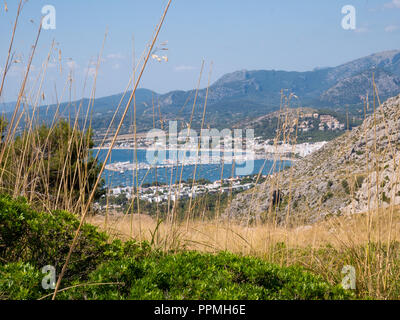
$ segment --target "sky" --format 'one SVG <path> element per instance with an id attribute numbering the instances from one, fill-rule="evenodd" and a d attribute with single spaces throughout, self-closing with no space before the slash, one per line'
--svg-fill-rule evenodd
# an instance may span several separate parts
<path id="1" fill-rule="evenodd" d="M 164 41 L 166 50 L 155 52 L 160 56 L 167 56 L 169 61 L 150 59 L 139 87 L 151 89 L 161 94 L 173 90 L 188 90 L 196 87 L 203 59 L 206 63 L 200 87 L 206 87 L 212 62 L 211 83 L 227 73 L 242 70 L 268 70 L 307 71 L 319 67 L 335 66 L 374 53 L 387 50 L 400 49 L 400 0 L 193 0 L 173 0 L 157 42 L 159 48 Z M 30 0 L 25 2 L 16 31 L 13 49 L 14 59 L 6 79 L 0 102 L 15 101 L 37 32 L 44 6 L 51 5 L 56 9 L 55 29 L 42 30 L 33 61 L 26 94 L 42 92 L 43 103 L 53 103 L 58 99 L 63 101 L 89 96 L 93 86 L 95 64 L 101 51 L 106 29 L 107 34 L 96 84 L 96 98 L 119 93 L 124 91 L 132 74 L 134 55 L 137 62 L 150 39 L 168 0 Z M 0 0 L 0 71 L 2 76 L 5 65 L 15 17 L 19 0 Z M 349 4 L 355 8 L 356 26 L 355 30 L 345 30 L 342 26 L 342 7 Z M 40 79 L 40 72 L 51 48 L 53 39 L 56 43 L 42 85 Z M 70 74 L 73 80 L 71 90 L 65 90 Z M 59 65 L 59 50 L 61 50 L 61 71 Z"/>

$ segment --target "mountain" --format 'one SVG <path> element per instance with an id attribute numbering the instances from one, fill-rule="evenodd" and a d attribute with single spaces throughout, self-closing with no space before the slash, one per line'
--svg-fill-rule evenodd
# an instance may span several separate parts
<path id="1" fill-rule="evenodd" d="M 371 69 L 341 80 L 340 80 L 333 86 L 321 95 L 320 100 L 328 105 L 347 104 L 351 104 L 361 100 L 367 94 L 371 97 L 372 92 L 373 92 L 371 84 L 371 76 L 374 72 L 374 80 L 379 92 L 380 96 L 385 97 L 389 97 L 394 95 L 399 92 L 400 84 L 400 78 L 393 74 L 383 69 Z"/>
<path id="2" fill-rule="evenodd" d="M 11 102 L 7 103 L 0 103 L 0 113 L 7 113 L 12 111 L 14 106 L 15 106 L 15 102 Z"/>
<path id="3" fill-rule="evenodd" d="M 9 113 L 14 111 L 15 106 L 17 102 L 9 102 L 7 103 L 0 103 L 0 114 Z M 27 109 L 31 109 L 31 106 L 27 105 L 25 105 L 26 110 Z M 21 104 L 20 108 L 23 108 L 23 104 Z"/>
<path id="4" fill-rule="evenodd" d="M 115 111 L 120 106 L 116 119 L 120 119 L 123 110 L 128 102 L 131 92 L 130 90 L 125 94 L 121 93 L 105 97 L 96 98 L 90 113 L 92 117 L 92 127 L 96 130 L 103 130 L 108 127 Z M 56 115 L 62 118 L 75 120 L 76 114 L 82 126 L 88 113 L 88 109 L 91 104 L 89 98 L 84 98 L 76 101 L 60 103 L 59 105 L 41 106 L 36 109 L 36 118 L 40 122 L 51 123 Z M 137 89 L 135 97 L 138 108 L 138 114 L 141 115 L 151 104 L 152 98 L 159 95 L 151 90 L 139 88 Z M 126 123 L 124 128 L 126 131 L 129 127 L 130 123 Z M 10 105 L 14 108 L 15 103 Z M 131 104 L 133 107 L 133 100 Z M 10 116 L 11 112 L 7 115 Z"/>
<path id="5" fill-rule="evenodd" d="M 368 93 L 372 100 L 372 76 L 375 72 L 375 80 L 382 100 L 400 93 L 400 50 L 394 50 L 374 54 L 336 67 L 317 69 L 306 72 L 298 72 L 267 70 L 260 70 L 252 71 L 242 70 L 224 75 L 210 86 L 208 96 L 206 121 L 211 127 L 224 128 L 239 122 L 254 118 L 279 110 L 281 98 L 281 89 L 289 89 L 285 92 L 292 92 L 299 97 L 298 105 L 323 109 L 328 109 L 341 112 L 348 111 L 352 114 L 359 115 L 363 102 L 362 98 Z M 192 110 L 196 90 L 189 91 L 174 91 L 160 95 L 155 95 L 155 100 L 160 109 L 163 119 L 188 119 Z M 150 100 L 138 104 L 138 113 L 140 125 L 148 128 L 152 123 L 153 116 Z M 206 95 L 206 88 L 198 91 L 197 105 L 193 121 L 195 126 L 201 122 L 202 109 Z"/>
<path id="6" fill-rule="evenodd" d="M 227 99 L 242 100 L 247 100 L 266 105 L 273 105 L 280 102 L 280 93 L 281 89 L 287 89 L 308 103 L 320 105 L 325 103 L 327 107 L 333 104 L 326 103 L 326 99 L 321 99 L 324 94 L 341 82 L 362 75 L 369 79 L 369 82 L 363 83 L 363 95 L 371 86 L 373 72 L 378 73 L 380 77 L 384 78 L 384 76 L 390 77 L 390 81 L 395 83 L 384 92 L 384 95 L 392 95 L 399 92 L 400 85 L 397 83 L 400 78 L 400 50 L 394 50 L 371 55 L 333 68 L 314 69 L 313 71 L 303 72 L 293 72 L 283 71 L 267 70 L 251 71 L 243 70 L 224 75 L 211 86 L 209 93 L 209 101 L 211 105 L 217 101 L 222 101 Z M 167 94 L 161 98 L 168 97 L 164 101 L 163 106 L 174 105 L 174 97 Z M 205 94 L 205 90 L 199 92 L 199 98 L 204 98 Z M 360 103 L 359 97 L 355 96 L 353 100 L 354 103 Z M 179 96 L 181 99 L 184 94 L 182 91 Z M 347 97 L 342 97 L 346 102 Z M 383 80 L 381 84 L 386 84 Z M 343 91 L 343 96 L 347 93 Z"/>
<path id="7" fill-rule="evenodd" d="M 399 77 L 400 75 L 400 50 L 392 50 L 378 53 L 346 63 L 337 67 L 333 68 L 328 68 L 328 78 L 333 81 L 337 81 L 349 78 L 354 75 L 374 68 L 378 69 L 382 69 L 390 72 Z"/>
<path id="8" fill-rule="evenodd" d="M 221 128 L 229 127 L 241 121 L 245 121 L 279 110 L 281 98 L 281 90 L 286 89 L 286 93 L 290 92 L 296 94 L 298 98 L 297 105 L 342 112 L 345 110 L 354 115 L 362 115 L 363 98 L 367 93 L 372 99 L 372 76 L 375 72 L 375 80 L 382 100 L 400 93 L 400 50 L 394 50 L 374 54 L 336 67 L 324 68 L 317 68 L 312 71 L 302 72 L 279 71 L 273 70 L 261 70 L 251 71 L 243 70 L 227 74 L 223 76 L 210 86 L 207 106 L 206 123 L 212 127 Z M 195 95 L 195 90 L 185 91 L 174 91 L 164 94 L 158 94 L 148 89 L 138 89 L 136 93 L 137 119 L 139 131 L 145 131 L 153 127 L 153 114 L 152 99 L 155 104 L 155 117 L 158 121 L 160 114 L 163 120 L 181 119 L 187 121 L 191 113 Z M 109 97 L 97 98 L 94 103 L 93 116 L 93 128 L 100 131 L 107 127 L 123 95 L 118 94 Z M 84 117 L 87 113 L 88 99 L 84 99 L 71 104 L 65 103 L 61 104 L 59 111 L 62 116 L 74 116 L 79 105 L 82 101 L 80 117 Z M 203 106 L 206 95 L 206 88 L 198 91 L 197 103 L 193 120 L 194 128 L 201 123 Z M 39 113 L 41 119 L 52 119 L 58 107 L 54 106 L 40 108 Z M 128 130 L 131 123 L 131 118 L 123 126 L 123 132 Z M 124 107 L 131 92 L 127 93 L 121 105 Z M 121 109 L 117 119 L 121 116 Z"/>
<path id="9" fill-rule="evenodd" d="M 333 68 L 314 69 L 313 71 L 305 72 L 269 71 L 248 71 L 244 70 L 225 75 L 212 85 L 210 95 L 216 94 L 220 100 L 233 97 L 239 99 L 246 98 L 256 102 L 268 105 L 280 104 L 280 89 L 287 89 L 297 95 L 303 103 L 312 106 L 335 108 L 342 104 L 361 104 L 360 96 L 372 92 L 372 75 L 375 71 L 375 80 L 383 97 L 390 97 L 400 92 L 400 51 L 393 50 L 371 55 Z"/>
<path id="10" fill-rule="evenodd" d="M 270 217 L 282 224 L 286 222 L 293 223 L 312 223 L 332 215 L 337 216 L 369 211 L 379 207 L 386 207 L 392 204 L 396 205 L 400 204 L 400 183 L 398 176 L 400 153 L 400 95 L 389 99 L 371 115 L 366 118 L 361 125 L 324 145 L 321 149 L 297 162 L 289 169 L 280 172 L 267 178 L 265 183 L 243 194 L 238 194 L 224 214 L 230 217 L 247 221 L 249 217 L 253 219 L 260 219 Z"/>

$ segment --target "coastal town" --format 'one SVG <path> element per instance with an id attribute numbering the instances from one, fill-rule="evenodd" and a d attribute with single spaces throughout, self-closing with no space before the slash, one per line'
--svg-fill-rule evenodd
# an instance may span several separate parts
<path id="1" fill-rule="evenodd" d="M 207 181 L 200 181 L 198 182 L 188 181 L 172 185 L 160 185 L 156 184 L 150 185 L 148 184 L 136 189 L 136 188 L 130 186 L 110 188 L 108 194 L 103 196 L 103 200 L 96 203 L 96 209 L 102 211 L 108 204 L 108 207 L 117 210 L 121 208 L 122 204 L 135 198 L 139 197 L 139 199 L 150 203 L 160 203 L 195 198 L 207 194 L 221 194 L 241 192 L 252 188 L 257 184 L 261 183 L 266 180 L 266 175 L 252 175 L 254 176 L 234 177 L 213 182 Z M 104 200 L 107 197 L 115 200 L 117 198 L 122 199 L 119 203 L 109 204 L 111 203 L 106 204 Z"/>
<path id="2" fill-rule="evenodd" d="M 175 150 L 179 150 L 178 161 L 184 159 L 192 164 L 196 162 L 196 156 L 203 163 L 220 163 L 225 154 L 232 154 L 231 158 L 238 162 L 242 161 L 267 158 L 268 159 L 275 159 L 274 155 L 286 156 L 297 155 L 300 157 L 304 157 L 319 149 L 325 145 L 326 141 L 312 143 L 308 142 L 294 145 L 279 141 L 276 142 L 272 139 L 263 140 L 261 136 L 250 139 L 242 138 L 232 138 L 232 144 L 236 147 L 233 149 L 224 148 L 224 146 L 215 146 L 211 149 L 209 145 L 202 145 L 198 146 L 194 144 L 189 144 L 179 145 L 171 150 L 171 146 L 167 146 L 156 145 L 151 141 L 145 137 L 139 137 L 136 144 L 130 140 L 125 140 L 119 141 L 115 144 L 114 149 L 141 149 L 152 150 L 156 149 L 160 151 Z M 110 143 L 105 143 L 100 149 L 109 149 Z M 176 159 L 169 159 L 175 162 L 166 162 L 162 165 L 176 164 Z M 185 150 L 191 156 L 181 155 Z M 330 127 L 334 123 L 335 127 L 337 122 L 328 122 Z M 108 167 L 107 170 L 113 170 L 112 167 Z M 98 149 L 101 147 L 96 147 L 93 149 Z M 239 149 L 235 146 L 241 146 Z"/>
<path id="3" fill-rule="evenodd" d="M 289 124 L 286 128 L 286 132 L 293 133 L 307 133 L 312 131 L 317 130 L 321 132 L 338 131 L 345 131 L 345 124 L 340 122 L 335 116 L 327 114 L 322 114 L 315 112 L 310 111 L 308 112 L 301 112 L 298 114 L 291 114 Z M 286 114 L 278 114 L 282 122 L 286 121 Z M 275 132 L 278 133 L 280 129 L 276 129 Z"/>
<path id="4" fill-rule="evenodd" d="M 299 130 L 303 132 L 308 132 L 314 128 L 314 120 L 319 120 L 318 127 L 318 131 L 333 131 L 338 130 L 342 131 L 345 130 L 345 123 L 340 123 L 338 119 L 331 115 L 325 115 L 314 112 L 315 113 L 304 113 L 300 114 Z"/>

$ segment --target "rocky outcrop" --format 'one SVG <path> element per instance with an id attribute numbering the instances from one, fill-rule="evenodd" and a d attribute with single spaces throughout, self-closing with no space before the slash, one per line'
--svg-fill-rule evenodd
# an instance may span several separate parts
<path id="1" fill-rule="evenodd" d="M 238 195 L 224 213 L 226 217 L 248 221 L 255 219 L 271 218 L 281 223 L 292 223 L 297 222 L 312 223 L 331 215 L 339 215 L 356 213 L 400 203 L 399 167 L 400 153 L 400 95 L 389 99 L 371 115 L 366 118 L 362 125 L 328 143 L 318 151 L 296 162 L 291 168 L 272 175 L 264 183 L 249 191 Z M 274 193 L 278 191 L 282 198 L 279 204 L 274 203 Z"/>
<path id="2" fill-rule="evenodd" d="M 373 88 L 371 84 L 371 78 L 373 73 L 374 75 L 375 83 L 379 90 L 380 95 L 388 97 L 392 96 L 400 92 L 400 77 L 381 69 L 371 69 L 345 79 L 341 80 L 335 85 L 321 95 L 321 101 L 328 103 L 340 104 L 341 103 L 351 103 L 362 97 L 366 94 L 371 98 L 372 96 Z"/>

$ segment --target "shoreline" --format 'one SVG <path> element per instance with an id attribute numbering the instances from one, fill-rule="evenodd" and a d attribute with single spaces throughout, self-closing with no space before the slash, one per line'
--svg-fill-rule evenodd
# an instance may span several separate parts
<path id="1" fill-rule="evenodd" d="M 293 158 L 284 156 L 280 156 L 280 153 L 273 153 L 267 154 L 257 153 L 253 153 L 254 158 L 246 159 L 246 161 L 262 160 L 281 161 L 290 161 L 295 162 L 301 159 L 298 158 Z M 198 153 L 201 159 L 201 152 L 211 152 L 224 153 L 233 152 L 233 158 L 235 155 L 235 150 L 225 151 L 222 149 L 204 149 Z M 114 147 L 113 150 L 125 150 L 129 151 L 136 149 L 132 147 Z M 135 150 L 149 151 L 155 151 L 159 149 L 140 147 Z M 108 147 L 94 147 L 90 150 L 108 150 Z M 241 150 L 236 150 L 236 156 L 240 156 L 242 153 L 246 154 L 245 150 L 239 149 Z M 197 152 L 197 150 L 191 149 L 187 149 L 186 152 Z M 173 149 L 172 151 L 183 151 L 184 150 Z M 167 149 L 164 151 L 170 151 L 172 150 Z M 187 165 L 192 165 L 191 163 Z"/>

